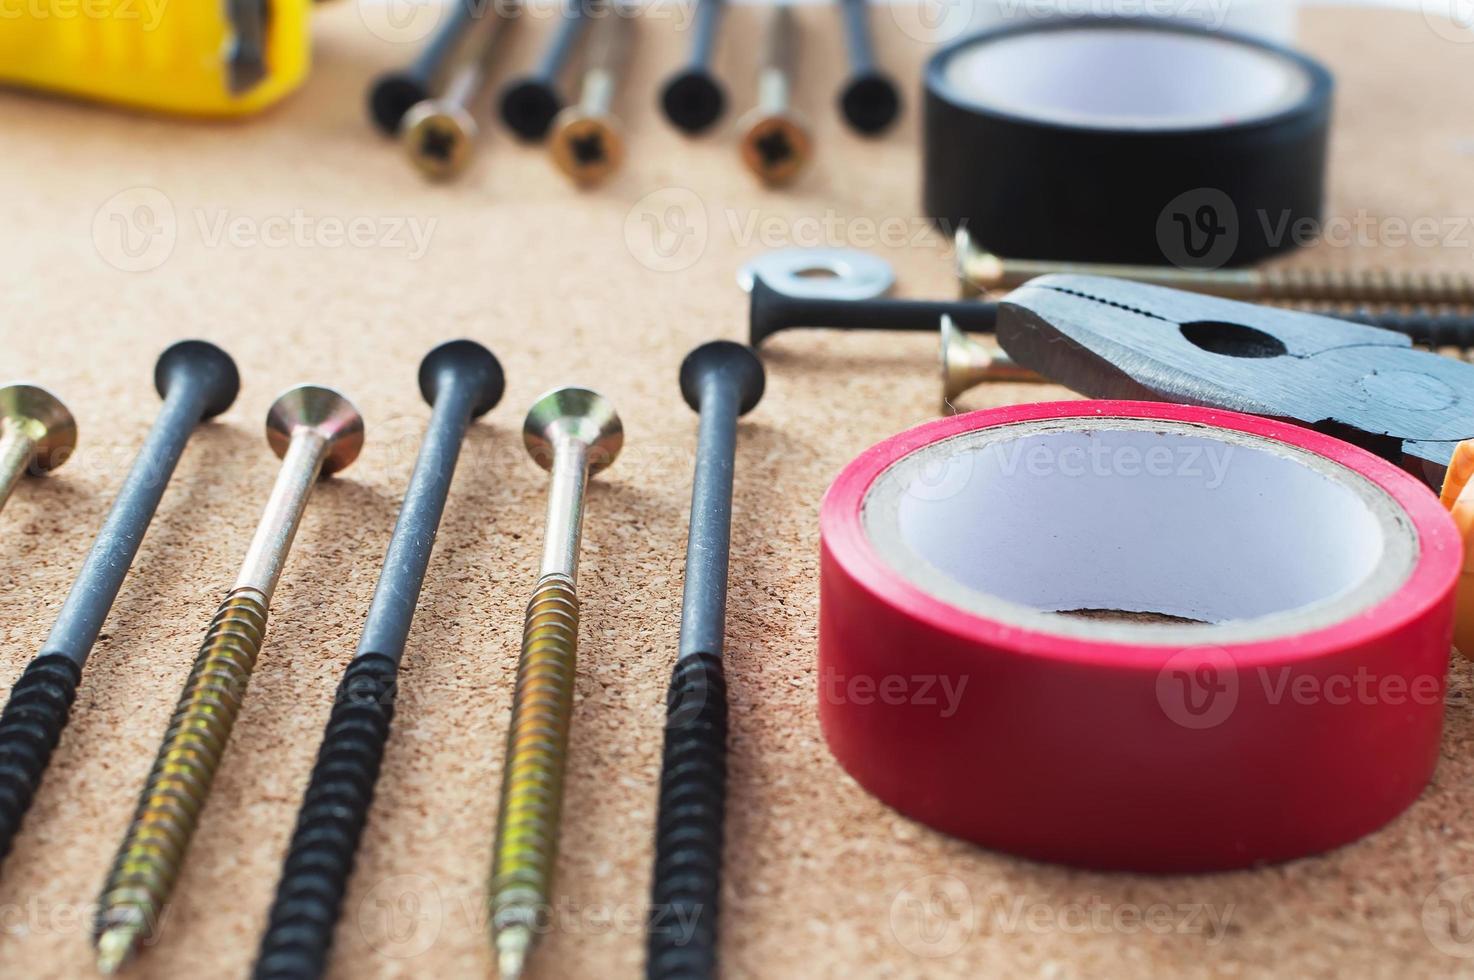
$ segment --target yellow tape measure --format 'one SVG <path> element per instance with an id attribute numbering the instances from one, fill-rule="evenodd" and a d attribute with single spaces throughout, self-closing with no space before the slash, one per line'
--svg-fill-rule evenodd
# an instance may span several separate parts
<path id="1" fill-rule="evenodd" d="M 313 0 L 0 0 L 0 82 L 160 112 L 213 117 L 245 115 L 275 103 L 302 83 L 310 65 L 309 18 Z"/>

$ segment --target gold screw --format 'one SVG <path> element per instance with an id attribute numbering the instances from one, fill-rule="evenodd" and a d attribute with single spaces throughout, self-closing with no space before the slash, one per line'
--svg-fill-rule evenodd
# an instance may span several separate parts
<path id="1" fill-rule="evenodd" d="M 982 291 L 1011 289 L 1039 276 L 1060 273 L 1111 277 L 1240 300 L 1305 301 L 1386 304 L 1461 305 L 1474 303 L 1474 277 L 1455 272 L 1437 273 L 1382 269 L 1348 270 L 1288 268 L 1233 270 L 1202 270 L 1036 260 L 1005 259 L 982 250 L 964 228 L 956 234 L 957 273 L 967 287 Z"/>
<path id="2" fill-rule="evenodd" d="M 613 101 L 629 45 L 630 13 L 615 3 L 602 8 L 600 19 L 593 25 L 587 66 L 583 74 L 579 103 L 561 111 L 555 119 L 549 152 L 558 168 L 579 185 L 590 186 L 604 180 L 621 166 L 625 153 L 619 122 L 612 114 Z"/>
<path id="3" fill-rule="evenodd" d="M 791 106 L 791 92 L 794 73 L 794 41 L 797 29 L 791 6 L 780 2 L 769 12 L 760 67 L 758 104 L 738 122 L 742 135 L 740 147 L 744 163 L 765 185 L 778 186 L 791 182 L 806 166 L 811 156 L 811 140 L 807 126 Z"/>
<path id="4" fill-rule="evenodd" d="M 233 726 L 264 638 L 270 602 L 312 488 L 319 476 L 343 469 L 355 459 L 363 442 L 363 419 L 348 400 L 331 389 L 302 385 L 281 395 L 267 415 L 267 440 L 284 462 L 235 584 L 210 623 L 100 897 L 94 933 L 99 971 L 110 975 L 127 962 L 143 942 L 155 937 L 162 912 L 176 881 Z"/>
<path id="5" fill-rule="evenodd" d="M 487 33 L 478 50 L 450 79 L 442 96 L 421 101 L 408 111 L 400 124 L 400 139 L 412 163 L 427 177 L 438 180 L 456 177 L 471 160 L 479 131 L 470 109 L 487 91 L 492 66 L 512 27 L 519 19 L 520 8 L 514 0 L 509 7 L 498 5 L 496 17 L 482 29 Z"/>
<path id="6" fill-rule="evenodd" d="M 27 470 L 48 471 L 64 463 L 75 447 L 77 436 L 76 422 L 61 401 L 43 388 L 27 384 L 13 384 L 0 389 L 0 507 L 8 500 L 20 478 Z"/>
<path id="7" fill-rule="evenodd" d="M 612 463 L 623 443 L 622 425 L 612 406 L 599 394 L 582 388 L 560 388 L 536 401 L 524 423 L 524 442 L 530 454 L 551 473 L 544 550 L 539 578 L 527 608 L 502 783 L 489 896 L 491 925 L 501 980 L 517 980 L 545 923 L 556 859 L 575 675 L 579 610 L 576 582 L 585 490 L 589 478 Z"/>

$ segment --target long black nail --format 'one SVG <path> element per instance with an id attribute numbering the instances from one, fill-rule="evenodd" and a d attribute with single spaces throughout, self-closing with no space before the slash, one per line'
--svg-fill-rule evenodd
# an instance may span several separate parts
<path id="1" fill-rule="evenodd" d="M 758 277 L 753 280 L 750 292 L 750 344 L 756 348 L 774 334 L 786 329 L 805 327 L 822 329 L 937 332 L 942 315 L 951 316 L 958 327 L 966 332 L 991 332 L 996 321 L 997 307 L 994 303 L 974 301 L 953 301 L 949 302 L 882 299 L 858 300 L 836 300 L 792 296 L 775 290 Z"/>
<path id="2" fill-rule="evenodd" d="M 582 2 L 576 2 L 563 12 L 563 17 L 534 71 L 511 81 L 504 87 L 500 96 L 500 113 L 504 123 L 523 140 L 536 141 L 545 137 L 554 119 L 564 106 L 565 101 L 557 86 L 559 77 L 581 37 L 587 20 Z M 605 11 L 604 16 L 618 16 L 615 12 Z"/>
<path id="3" fill-rule="evenodd" d="M 190 436 L 202 420 L 221 413 L 232 404 L 240 388 L 236 365 L 222 349 L 203 341 L 184 341 L 167 348 L 155 366 L 155 386 L 165 403 L 138 454 L 42 648 L 14 686 L 0 717 L 0 861 L 8 854 L 66 723 L 81 673 Z"/>
<path id="4" fill-rule="evenodd" d="M 670 123 L 688 134 L 697 134 L 711 127 L 724 113 L 726 104 L 725 91 L 711 70 L 711 66 L 717 33 L 725 7 L 725 0 L 698 0 L 690 56 L 685 66 L 666 81 L 661 93 L 661 105 Z"/>
<path id="5" fill-rule="evenodd" d="M 760 401 L 766 380 L 761 362 L 752 349 L 726 341 L 702 345 L 688 355 L 679 373 L 682 396 L 699 415 L 698 441 L 686 560 L 679 651 L 670 682 L 658 808 L 646 971 L 649 980 L 688 980 L 715 976 L 725 807 L 727 706 L 722 656 L 724 648 L 737 420 Z"/>
<path id="6" fill-rule="evenodd" d="M 369 810 L 394 711 L 397 673 L 464 438 L 472 420 L 493 408 L 505 390 L 502 369 L 490 350 L 464 339 L 438 346 L 423 359 L 419 373 L 420 390 L 433 411 L 375 589 L 356 655 L 345 670 L 304 797 L 254 970 L 255 980 L 313 980 L 325 971 L 342 902 Z"/>
<path id="7" fill-rule="evenodd" d="M 370 116 L 375 125 L 385 136 L 397 135 L 402 118 L 411 108 L 435 94 L 436 87 L 477 19 L 478 0 L 457 0 L 448 16 L 418 57 L 405 69 L 388 72 L 377 77 L 370 88 L 368 102 Z"/>
<path id="8" fill-rule="evenodd" d="M 867 0 L 839 0 L 850 59 L 850 75 L 838 97 L 843 116 L 855 130 L 864 135 L 877 135 L 889 127 L 899 115 L 901 104 L 900 96 L 895 82 L 877 67 L 869 26 Z"/>

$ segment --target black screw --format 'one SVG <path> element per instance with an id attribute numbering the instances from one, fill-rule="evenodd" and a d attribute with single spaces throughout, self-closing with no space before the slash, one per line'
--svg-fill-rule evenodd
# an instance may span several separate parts
<path id="1" fill-rule="evenodd" d="M 496 406 L 504 391 L 503 369 L 491 352 L 471 340 L 460 340 L 437 346 L 420 362 L 420 392 L 433 409 L 366 619 L 357 652 L 344 672 L 302 803 L 254 970 L 256 980 L 305 980 L 323 975 L 343 897 L 372 798 L 394 710 L 397 673 L 464 438 L 471 422 Z"/>
<path id="2" fill-rule="evenodd" d="M 718 29 L 725 9 L 725 0 L 698 0 L 690 56 L 684 68 L 668 79 L 662 90 L 661 105 L 671 123 L 688 134 L 697 134 L 709 128 L 724 114 L 726 103 L 725 91 L 712 72 L 711 65 Z"/>
<path id="3" fill-rule="evenodd" d="M 749 343 L 758 348 L 771 336 L 786 329 L 805 328 L 869 331 L 937 332 L 942 316 L 950 316 L 959 330 L 968 333 L 992 333 L 998 308 L 995 303 L 974 301 L 924 301 L 885 299 L 851 300 L 815 298 L 786 294 L 769 285 L 759 277 L 754 277 L 750 292 Z M 1321 307 L 1301 310 L 1406 334 L 1414 343 L 1434 348 L 1449 347 L 1464 351 L 1474 349 L 1474 315 L 1380 310 L 1364 308 L 1353 311 Z"/>
<path id="4" fill-rule="evenodd" d="M 139 452 L 41 650 L 17 680 L 0 717 L 0 861 L 8 854 L 68 718 L 83 668 L 191 434 L 202 420 L 218 415 L 232 404 L 240 388 L 237 367 L 224 351 L 210 343 L 196 340 L 175 343 L 160 356 L 155 369 L 155 387 L 165 403 Z"/>
<path id="5" fill-rule="evenodd" d="M 432 97 L 447 69 L 476 22 L 481 0 L 456 0 L 448 18 L 439 28 L 420 54 L 407 68 L 382 74 L 374 82 L 369 90 L 368 106 L 371 118 L 378 129 L 387 136 L 397 136 L 402 118 L 416 105 Z"/>
<path id="6" fill-rule="evenodd" d="M 587 19 L 582 0 L 577 0 L 563 14 L 562 19 L 534 71 L 511 81 L 503 88 L 500 98 L 500 113 L 505 124 L 522 139 L 530 141 L 540 140 L 545 137 L 554 119 L 564 106 L 565 102 L 557 87 L 558 78 L 581 37 Z M 606 11 L 607 16 L 618 15 Z"/>
<path id="7" fill-rule="evenodd" d="M 693 349 L 680 368 L 680 387 L 685 401 L 700 414 L 685 574 L 679 652 L 670 682 L 658 809 L 646 974 L 652 980 L 715 976 L 726 782 L 727 701 L 722 659 L 725 628 L 737 420 L 758 405 L 766 382 L 761 361 L 749 347 L 719 340 Z"/>
<path id="8" fill-rule="evenodd" d="M 942 315 L 951 316 L 958 327 L 966 332 L 992 332 L 998 308 L 994 303 L 963 300 L 948 302 L 884 299 L 854 300 L 823 299 L 789 295 L 769 286 L 761 277 L 754 277 L 750 292 L 749 340 L 753 347 L 759 347 L 770 336 L 785 329 L 807 327 L 826 329 L 937 332 Z"/>
<path id="9" fill-rule="evenodd" d="M 895 82 L 877 68 L 868 21 L 867 0 L 840 0 L 841 14 L 844 24 L 851 70 L 851 74 L 840 93 L 839 102 L 842 113 L 853 129 L 864 135 L 877 135 L 889 127 L 898 116 L 902 104 Z"/>

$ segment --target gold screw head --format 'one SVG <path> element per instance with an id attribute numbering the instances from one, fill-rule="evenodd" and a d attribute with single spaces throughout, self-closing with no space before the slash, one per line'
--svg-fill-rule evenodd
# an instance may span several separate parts
<path id="1" fill-rule="evenodd" d="M 23 383 L 17 383 L 0 388 L 0 421 L 6 426 L 20 426 L 34 446 L 31 467 L 36 471 L 47 472 L 59 467 L 71 456 L 77 441 L 77 426 L 72 415 L 57 397 L 42 387 Z"/>
<path id="2" fill-rule="evenodd" d="M 473 118 L 464 108 L 438 100 L 427 100 L 417 104 L 405 115 L 401 128 L 401 140 L 411 160 L 422 173 L 433 179 L 449 179 L 459 174 L 469 162 L 479 130 Z"/>
<path id="3" fill-rule="evenodd" d="M 742 124 L 741 155 L 744 163 L 752 173 L 770 187 L 790 183 L 807 165 L 812 153 L 811 140 L 806 127 L 796 115 L 790 113 L 749 115 Z"/>
<path id="4" fill-rule="evenodd" d="M 279 458 L 285 456 L 294 433 L 303 428 L 315 430 L 327 439 L 328 447 L 321 473 L 327 475 L 343 470 L 357 458 L 364 442 L 364 423 L 361 414 L 347 397 L 330 388 L 312 385 L 301 385 L 288 390 L 278 397 L 269 410 L 266 421 L 266 433 L 269 444 Z"/>
<path id="5" fill-rule="evenodd" d="M 575 106 L 560 111 L 554 122 L 551 151 L 555 163 L 560 170 L 580 185 L 588 186 L 602 181 L 621 166 L 624 156 L 624 144 L 610 116 L 587 116 Z"/>
<path id="6" fill-rule="evenodd" d="M 589 471 L 591 475 L 608 467 L 619 454 L 623 443 L 622 422 L 610 402 L 597 392 L 582 387 L 562 387 L 546 393 L 537 400 L 529 411 L 523 426 L 524 445 L 535 461 L 546 470 L 552 469 L 556 442 L 571 438 L 589 446 Z"/>

